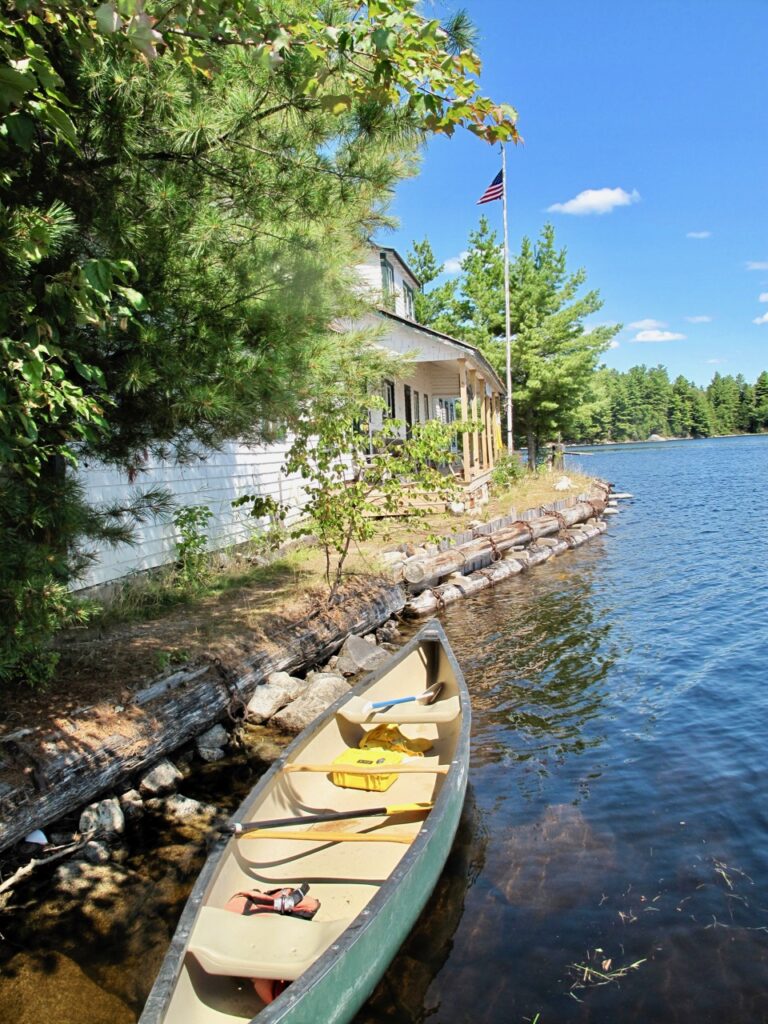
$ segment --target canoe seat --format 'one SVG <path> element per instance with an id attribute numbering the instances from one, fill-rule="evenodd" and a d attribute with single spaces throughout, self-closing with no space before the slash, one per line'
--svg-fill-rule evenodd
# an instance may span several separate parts
<path id="1" fill-rule="evenodd" d="M 271 914 L 246 917 L 215 907 L 202 907 L 189 942 L 189 951 L 208 974 L 241 977 L 256 977 L 286 980 L 295 980 L 336 940 L 349 924 L 349 920 L 316 921 Z"/>
<path id="2" fill-rule="evenodd" d="M 367 701 L 358 695 L 349 699 L 337 713 L 339 717 L 355 724 L 409 724 L 448 723 L 458 718 L 460 713 L 460 704 L 459 697 L 455 696 L 439 701 L 431 705 L 422 705 L 417 702 L 398 705 L 372 712 L 366 713 L 365 709 Z"/>

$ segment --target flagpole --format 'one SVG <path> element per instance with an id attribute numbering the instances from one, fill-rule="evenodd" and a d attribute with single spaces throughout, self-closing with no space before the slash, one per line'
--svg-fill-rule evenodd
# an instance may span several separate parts
<path id="1" fill-rule="evenodd" d="M 505 309 L 506 353 L 506 383 L 507 399 L 506 403 L 507 423 L 507 448 L 510 453 L 514 452 L 513 429 L 513 406 L 511 368 L 511 327 L 509 285 L 509 252 L 507 206 L 507 187 L 506 148 L 503 142 L 501 146 L 502 156 L 502 179 L 504 254 L 504 287 Z"/>

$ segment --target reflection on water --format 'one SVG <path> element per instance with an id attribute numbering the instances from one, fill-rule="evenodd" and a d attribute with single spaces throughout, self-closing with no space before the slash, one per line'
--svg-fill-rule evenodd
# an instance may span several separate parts
<path id="1" fill-rule="evenodd" d="M 602 538 L 446 610 L 443 621 L 473 694 L 472 793 L 458 839 L 437 893 L 356 1024 L 413 1022 L 506 1024 L 540 1019 L 540 1024 L 735 1024 L 768 1022 L 768 816 L 764 784 L 768 729 L 768 588 L 764 537 L 768 522 L 768 437 L 601 449 L 585 468 L 636 494 Z M 135 1019 L 198 863 L 202 848 L 168 836 L 153 844 L 147 834 L 149 855 L 126 861 L 118 900 L 96 890 L 88 899 L 105 902 L 109 919 L 99 924 L 76 907 L 45 907 L 45 889 L 32 895 L 24 916 L 3 932 L 0 1013 L 4 1021 L 116 1024 Z M 253 780 L 246 764 L 236 785 L 246 790 Z M 209 778 L 214 794 L 226 776 Z"/>
<path id="2" fill-rule="evenodd" d="M 427 991 L 422 1010 L 437 1024 L 529 1022 L 539 1013 L 541 1024 L 640 1022 L 694 1024 L 768 1021 L 768 818 L 763 785 L 768 734 L 766 575 L 764 532 L 768 523 L 768 437 L 603 449 L 584 466 L 636 494 L 603 538 L 445 611 L 444 624 L 471 686 L 474 710 L 471 776 L 487 840 L 482 869 L 468 890 L 448 958 Z M 585 975 L 590 964 L 604 975 Z"/>

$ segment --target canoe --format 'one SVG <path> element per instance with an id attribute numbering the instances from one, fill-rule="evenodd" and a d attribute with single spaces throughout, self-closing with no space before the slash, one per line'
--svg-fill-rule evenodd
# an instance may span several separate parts
<path id="1" fill-rule="evenodd" d="M 250 830 L 220 840 L 212 851 L 191 894 L 138 1024 L 278 1024 L 342 1024 L 351 1020 L 373 990 L 429 900 L 450 851 L 463 807 L 468 777 L 470 703 L 463 675 L 440 625 L 434 620 L 377 670 L 333 704 L 287 748 L 237 810 L 229 827 L 245 822 Z M 275 913 L 244 914 L 232 911 L 234 894 L 296 887 L 308 882 L 308 896 L 321 904 L 312 920 Z M 364 735 L 385 724 L 410 742 L 399 763 L 382 765 L 377 752 L 359 748 Z M 289 983 L 272 1002 L 262 1002 L 263 983 L 253 979 L 274 979 Z M 441 682 L 433 703 L 394 700 L 419 694 Z M 334 764 L 339 755 L 374 764 Z M 385 793 L 353 787 L 388 785 Z M 339 820 L 311 822 L 328 811 Z M 369 704 L 388 701 L 383 708 L 371 710 Z"/>

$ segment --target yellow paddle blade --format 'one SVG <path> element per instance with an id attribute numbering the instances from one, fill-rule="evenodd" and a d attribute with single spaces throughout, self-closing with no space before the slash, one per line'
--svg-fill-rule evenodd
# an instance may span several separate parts
<path id="1" fill-rule="evenodd" d="M 431 810 L 434 805 L 430 800 L 424 802 L 420 802 L 398 805 L 390 805 L 385 808 L 386 814 L 391 815 L 405 813 L 411 813 Z"/>

